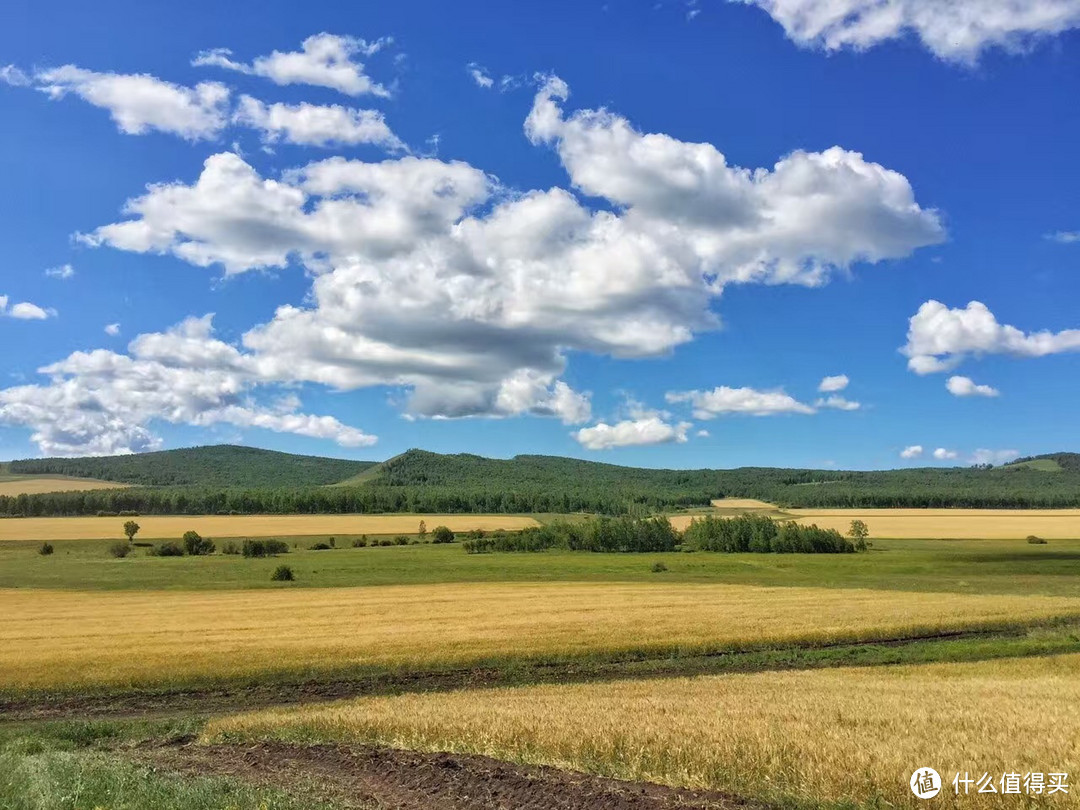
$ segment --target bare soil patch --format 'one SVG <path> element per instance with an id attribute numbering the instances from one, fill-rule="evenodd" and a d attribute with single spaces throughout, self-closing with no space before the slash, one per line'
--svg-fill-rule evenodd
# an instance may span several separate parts
<path id="1" fill-rule="evenodd" d="M 171 744 L 143 746 L 130 752 L 135 758 L 181 774 L 226 776 L 259 786 L 276 787 L 306 798 L 330 801 L 348 808 L 394 810 L 691 810 L 750 807 L 749 803 L 721 793 L 680 790 L 653 784 L 627 782 L 545 767 L 522 766 L 474 755 L 417 752 L 332 745 L 299 746 L 282 743 L 204 746 L 181 741 Z"/>

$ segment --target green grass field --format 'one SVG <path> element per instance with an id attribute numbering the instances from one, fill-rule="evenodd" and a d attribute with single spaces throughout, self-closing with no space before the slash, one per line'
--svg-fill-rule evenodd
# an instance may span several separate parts
<path id="1" fill-rule="evenodd" d="M 319 587 L 470 582 L 623 581 L 707 582 L 762 585 L 1011 594 L 1080 595 L 1080 541 L 1053 541 L 1045 545 L 1030 545 L 1023 541 L 876 540 L 870 553 L 858 555 L 796 555 L 684 553 L 634 555 L 552 551 L 540 553 L 466 554 L 459 544 L 350 548 L 351 537 L 338 536 L 336 550 L 308 551 L 319 537 L 283 538 L 296 549 L 279 558 L 258 560 L 219 554 L 207 557 L 151 558 L 142 549 L 125 559 L 114 559 L 108 554 L 109 541 L 55 541 L 53 555 L 39 556 L 40 543 L 28 541 L 0 543 L 0 588 L 143 589 L 224 589 L 273 587 L 269 575 L 281 562 L 290 565 L 298 577 L 293 587 Z M 650 569 L 659 560 L 669 569 L 659 575 Z"/>

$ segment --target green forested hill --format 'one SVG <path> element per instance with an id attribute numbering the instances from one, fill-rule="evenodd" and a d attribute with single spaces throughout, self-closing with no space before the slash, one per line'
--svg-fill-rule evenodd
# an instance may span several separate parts
<path id="1" fill-rule="evenodd" d="M 246 448 L 225 446 L 110 458 L 12 462 L 12 472 L 77 475 L 144 485 L 136 489 L 0 497 L 0 515 L 64 515 L 129 510 L 149 514 L 209 513 L 550 512 L 643 513 L 704 505 L 720 497 L 751 497 L 790 507 L 912 507 L 1059 508 L 1080 506 L 1080 455 L 1063 453 L 1034 457 L 996 468 L 930 468 L 883 471 L 848 471 L 765 468 L 674 470 L 633 468 L 569 458 L 527 455 L 501 460 L 466 454 L 445 455 L 413 449 L 380 464 L 298 456 Z"/>
<path id="2" fill-rule="evenodd" d="M 91 478 L 145 486 L 178 486 L 264 488 L 318 486 L 336 482 L 356 474 L 377 463 L 299 455 L 232 445 L 220 445 L 120 456 L 76 458 L 55 458 L 14 461 L 9 464 L 11 473 L 30 474 L 55 474 Z"/>

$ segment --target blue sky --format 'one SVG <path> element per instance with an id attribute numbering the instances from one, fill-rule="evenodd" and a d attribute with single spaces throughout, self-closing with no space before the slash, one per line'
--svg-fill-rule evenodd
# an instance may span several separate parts
<path id="1" fill-rule="evenodd" d="M 1080 0 L 975 0 L 946 7 L 930 0 L 781 0 L 578 3 L 402 2 L 393 4 L 289 3 L 183 4 L 165 8 L 130 2 L 13 4 L 0 34 L 0 233 L 0 458 L 136 451 L 229 441 L 315 454 L 382 459 L 411 447 L 489 455 L 565 454 L 631 465 L 684 467 L 956 465 L 1080 447 L 1075 405 L 1080 397 L 1080 105 Z"/>

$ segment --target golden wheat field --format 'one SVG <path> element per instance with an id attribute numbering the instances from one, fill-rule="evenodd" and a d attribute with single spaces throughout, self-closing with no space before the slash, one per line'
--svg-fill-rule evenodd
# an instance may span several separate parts
<path id="1" fill-rule="evenodd" d="M 1025 796 L 978 794 L 954 797 L 953 774 L 992 774 L 996 783 L 1004 773 L 1074 772 L 1080 760 L 1080 655 L 1058 657 L 872 668 L 860 668 L 509 688 L 361 699 L 318 706 L 268 710 L 212 721 L 204 731 L 203 740 L 272 737 L 312 740 L 340 740 L 415 750 L 465 752 L 683 787 L 710 788 L 761 800 L 849 801 L 908 806 L 920 804 L 909 790 L 909 776 L 917 767 L 934 767 L 945 785 L 936 803 L 964 807 L 1023 807 Z M 1041 803 L 1051 806 L 1077 806 L 1078 785 L 1067 794 L 1043 795 Z"/>
<path id="2" fill-rule="evenodd" d="M 785 509 L 783 513 L 806 525 L 813 524 L 847 533 L 852 520 L 864 520 L 870 528 L 871 537 L 899 539 L 1022 539 L 1032 535 L 1047 539 L 1080 539 L 1080 510 L 895 509 Z M 725 505 L 724 515 L 742 511 L 752 512 L 764 508 L 758 505 L 734 506 L 735 500 L 713 501 L 716 506 Z M 673 526 L 683 531 L 697 515 L 679 515 L 671 518 Z M 762 502 L 750 501 L 746 504 L 758 504 Z"/>
<path id="3" fill-rule="evenodd" d="M 508 529 L 513 530 L 538 525 L 534 518 L 518 515 L 416 515 L 402 514 L 380 515 L 336 515 L 144 516 L 134 518 L 141 528 L 137 539 L 159 539 L 178 538 L 190 529 L 212 538 L 346 535 L 361 534 L 412 534 L 417 532 L 420 521 L 424 521 L 429 531 L 442 524 L 455 531 Z M 73 517 L 69 518 L 22 518 L 0 519 L 0 540 L 59 540 L 124 538 L 123 526 L 128 518 L 104 517 Z"/>
<path id="4" fill-rule="evenodd" d="M 0 689 L 131 684 L 253 676 L 289 671 L 326 672 L 348 668 L 406 669 L 413 671 L 519 657 L 547 659 L 641 651 L 705 651 L 763 646 L 772 643 L 889 639 L 1080 613 L 1079 598 L 1042 596 L 972 595 L 700 584 L 516 583 L 512 584 L 463 584 L 201 592 L 0 590 Z"/>
<path id="5" fill-rule="evenodd" d="M 0 482 L 0 496 L 15 496 L 23 494 L 31 495 L 44 493 L 78 491 L 90 491 L 108 489 L 126 488 L 130 485 L 98 480 L 58 477 L 1 477 Z"/>

